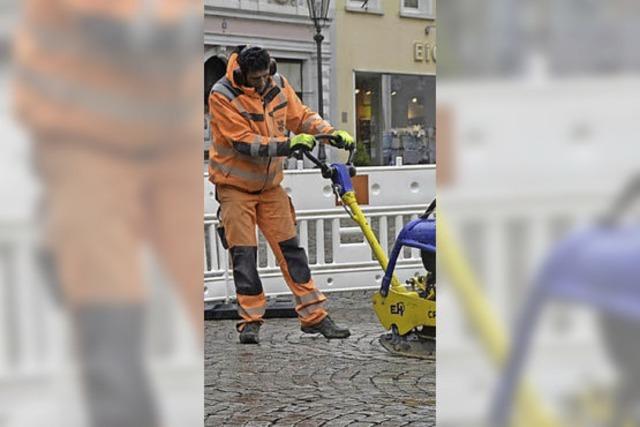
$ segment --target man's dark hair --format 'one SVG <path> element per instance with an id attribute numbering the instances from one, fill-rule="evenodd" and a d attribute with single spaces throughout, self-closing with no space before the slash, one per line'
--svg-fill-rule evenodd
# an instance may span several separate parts
<path id="1" fill-rule="evenodd" d="M 238 57 L 238 63 L 243 74 L 256 71 L 262 71 L 270 68 L 271 57 L 267 50 L 261 47 L 255 46 L 242 49 Z"/>

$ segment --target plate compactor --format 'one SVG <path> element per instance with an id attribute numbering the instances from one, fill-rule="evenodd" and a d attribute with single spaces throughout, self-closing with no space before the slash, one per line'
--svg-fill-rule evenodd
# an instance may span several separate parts
<path id="1" fill-rule="evenodd" d="M 436 232 L 435 215 L 436 203 L 435 198 L 421 217 L 410 222 L 402 228 L 388 258 L 358 204 L 351 178 L 356 175 L 356 169 L 351 163 L 354 152 L 351 148 L 347 163 L 338 163 L 328 164 L 320 160 L 307 150 L 303 151 L 304 155 L 320 169 L 323 177 L 331 180 L 333 191 L 340 200 L 346 212 L 361 229 L 377 260 L 385 273 L 380 288 L 374 295 L 372 301 L 374 310 L 383 327 L 391 332 L 381 336 L 379 340 L 382 346 L 392 353 L 410 357 L 425 358 L 432 357 L 435 353 L 436 297 Z M 396 263 L 404 246 L 420 249 L 425 272 L 401 283 L 394 274 Z M 316 135 L 316 139 L 332 139 L 335 145 L 340 147 L 340 140 L 333 135 Z"/>

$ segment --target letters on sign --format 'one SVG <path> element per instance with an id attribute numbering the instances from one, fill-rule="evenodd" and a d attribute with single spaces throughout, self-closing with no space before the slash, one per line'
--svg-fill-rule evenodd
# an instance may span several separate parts
<path id="1" fill-rule="evenodd" d="M 405 311 L 405 307 L 403 303 L 399 302 L 390 306 L 390 312 L 392 315 L 396 315 L 403 316 Z"/>
<path id="2" fill-rule="evenodd" d="M 430 42 L 414 41 L 413 45 L 414 57 L 414 61 L 417 62 L 436 63 L 436 46 Z"/>

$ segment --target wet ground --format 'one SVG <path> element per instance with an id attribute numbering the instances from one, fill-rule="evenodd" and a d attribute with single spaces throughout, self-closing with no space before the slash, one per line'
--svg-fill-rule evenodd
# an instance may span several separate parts
<path id="1" fill-rule="evenodd" d="M 327 340 L 321 337 L 301 333 L 296 319 L 268 319 L 261 329 L 261 345 L 239 345 L 234 327 L 235 321 L 207 321 L 205 327 L 205 426 L 220 426 L 435 426 L 435 360 L 408 359 L 387 353 L 377 342 L 379 336 L 384 332 L 371 308 L 369 292 L 353 292 L 346 294 L 329 294 L 329 309 L 334 320 L 351 328 L 352 336 L 346 340 Z"/>

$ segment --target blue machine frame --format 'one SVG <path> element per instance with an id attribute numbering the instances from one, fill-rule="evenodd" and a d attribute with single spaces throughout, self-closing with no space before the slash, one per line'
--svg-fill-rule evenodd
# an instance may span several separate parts
<path id="1" fill-rule="evenodd" d="M 640 286 L 638 282 L 640 275 L 640 225 L 622 226 L 600 225 L 575 233 L 558 244 L 547 259 L 535 281 L 523 311 L 517 323 L 512 340 L 513 346 L 493 403 L 492 414 L 492 425 L 499 426 L 506 425 L 520 378 L 522 374 L 536 325 L 546 304 L 555 299 L 581 304 L 592 308 L 599 312 L 631 320 L 640 324 Z"/>
<path id="2" fill-rule="evenodd" d="M 434 253 L 436 252 L 436 226 L 435 219 L 424 218 L 420 218 L 410 222 L 402 229 L 397 238 L 391 253 L 388 265 L 382 280 L 380 292 L 382 296 L 387 296 L 399 254 L 403 247 L 407 246 Z"/>

